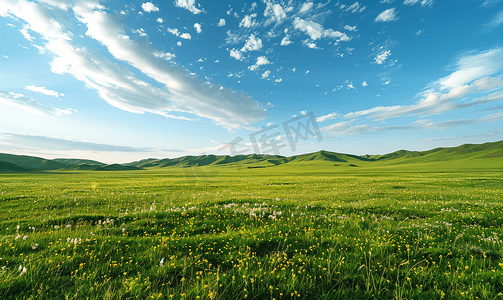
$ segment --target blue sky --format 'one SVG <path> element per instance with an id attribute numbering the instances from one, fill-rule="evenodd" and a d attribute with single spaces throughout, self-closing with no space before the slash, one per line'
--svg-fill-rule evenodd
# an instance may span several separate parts
<path id="1" fill-rule="evenodd" d="M 170 1 L 0 0 L 0 152 L 47 157 L 87 158 L 109 163 L 127 162 L 152 157 L 162 158 L 204 154 L 273 153 L 288 156 L 321 150 L 357 154 L 383 154 L 401 149 L 424 150 L 436 147 L 503 140 L 503 0 L 438 1 L 434 0 L 330 1 L 226 1 L 180 0 Z"/>

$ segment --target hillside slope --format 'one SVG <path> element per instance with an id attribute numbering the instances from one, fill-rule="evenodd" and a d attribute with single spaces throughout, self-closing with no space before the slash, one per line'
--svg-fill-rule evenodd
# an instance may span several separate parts
<path id="1" fill-rule="evenodd" d="M 415 151 L 401 150 L 382 155 L 355 155 L 339 153 L 322 150 L 317 152 L 287 157 L 276 155 L 258 154 L 238 155 L 233 157 L 226 155 L 216 155 L 186 156 L 170 159 L 172 158 L 159 159 L 151 158 L 129 163 L 108 165 L 97 161 L 82 159 L 58 159 L 50 160 L 37 157 L 6 154 L 0 154 L 0 171 L 7 172 L 62 170 L 81 170 L 114 171 L 151 169 L 196 167 L 211 166 L 230 167 L 238 165 L 249 168 L 260 168 L 284 165 L 307 165 L 320 164 L 330 166 L 351 166 L 380 167 L 393 166 L 436 165 L 440 164 L 453 166 L 460 165 L 471 165 L 481 168 L 487 166 L 494 169 L 503 164 L 503 141 L 484 143 L 485 144 L 466 144 L 456 147 L 447 148 L 443 147 L 425 151 Z"/>

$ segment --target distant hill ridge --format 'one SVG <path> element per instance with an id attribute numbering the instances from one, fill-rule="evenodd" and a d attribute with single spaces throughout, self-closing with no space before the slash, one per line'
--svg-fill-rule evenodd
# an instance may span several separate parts
<path id="1" fill-rule="evenodd" d="M 469 159 L 491 159 L 503 157 L 503 141 L 480 144 L 466 144 L 452 148 L 441 147 L 426 151 L 416 151 L 400 150 L 382 155 L 355 155 L 338 153 L 322 150 L 317 152 L 287 157 L 277 155 L 257 154 L 230 156 L 215 155 L 187 156 L 175 158 L 158 159 L 152 158 L 129 163 L 108 165 L 97 161 L 84 159 L 64 159 L 60 158 L 51 160 L 38 157 L 0 153 L 0 172 L 18 172 L 60 170 L 81 170 L 112 171 L 135 170 L 162 168 L 182 168 L 202 166 L 221 166 L 239 164 L 253 168 L 267 167 L 294 163 L 322 162 L 355 166 L 359 163 L 382 162 L 389 164 L 408 164 Z"/>

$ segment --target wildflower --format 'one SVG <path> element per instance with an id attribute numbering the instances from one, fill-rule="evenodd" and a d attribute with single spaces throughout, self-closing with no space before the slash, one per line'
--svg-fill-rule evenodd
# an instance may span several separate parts
<path id="1" fill-rule="evenodd" d="M 160 266 L 164 266 L 164 258 L 162 258 L 160 262 Z"/>
<path id="2" fill-rule="evenodd" d="M 19 276 L 20 276 L 27 272 L 27 271 L 26 267 L 22 267 L 22 264 L 21 266 L 20 264 L 19 269 L 21 272 Z"/>

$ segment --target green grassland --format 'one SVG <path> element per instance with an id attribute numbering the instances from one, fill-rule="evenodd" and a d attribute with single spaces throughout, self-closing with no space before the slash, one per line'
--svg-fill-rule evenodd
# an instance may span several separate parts
<path id="1" fill-rule="evenodd" d="M 440 149 L 429 152 L 397 152 L 384 156 L 351 156 L 322 151 L 293 158 L 275 157 L 249 157 L 233 161 L 226 158 L 200 157 L 182 165 L 156 160 L 147 160 L 126 165 L 142 170 L 115 171 L 61 170 L 25 172 L 27 166 L 16 165 L 20 170 L 0 174 L 0 299 L 503 299 L 503 161 L 501 143 L 476 149 L 480 145 Z M 43 166 L 54 163 L 63 164 L 62 160 L 43 162 Z M 72 165 L 83 166 L 76 159 Z M 14 168 L 12 160 L 5 167 Z"/>

